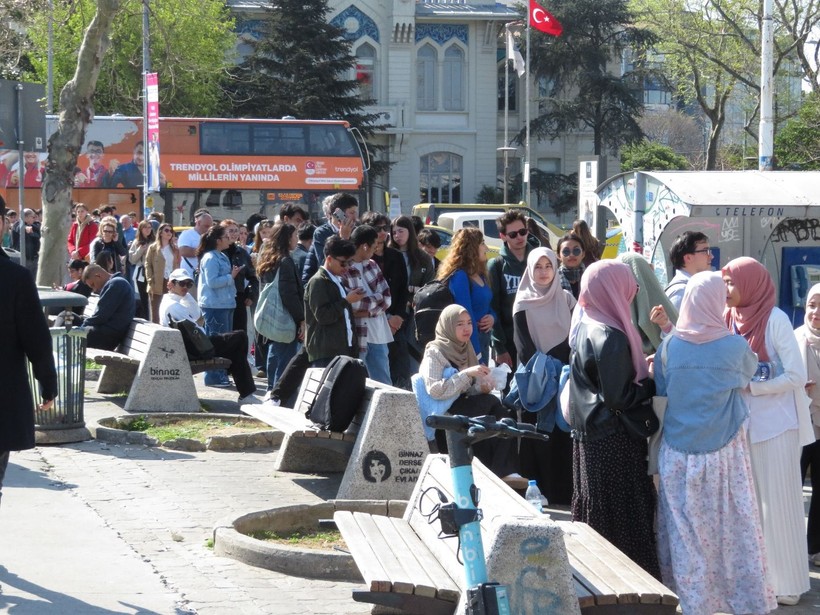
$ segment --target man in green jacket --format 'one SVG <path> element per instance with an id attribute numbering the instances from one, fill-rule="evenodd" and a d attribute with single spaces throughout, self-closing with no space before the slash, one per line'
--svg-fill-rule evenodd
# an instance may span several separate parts
<path id="1" fill-rule="evenodd" d="M 335 357 L 341 355 L 358 357 L 358 349 L 356 339 L 355 322 L 351 305 L 364 297 L 365 292 L 362 287 L 349 291 L 343 286 L 341 279 L 356 251 L 354 244 L 334 234 L 324 243 L 324 263 L 308 281 L 305 291 L 305 346 L 311 367 L 324 367 Z"/>
<path id="2" fill-rule="evenodd" d="M 496 363 L 505 363 L 515 372 L 516 366 L 516 351 L 514 343 L 514 330 L 512 309 L 521 278 L 526 269 L 527 257 L 532 247 L 528 242 L 527 220 L 524 212 L 511 208 L 498 218 L 496 222 L 500 237 L 504 243 L 498 257 L 492 259 L 489 264 L 489 278 L 493 293 L 491 307 L 498 316 L 492 329 L 492 342 Z"/>

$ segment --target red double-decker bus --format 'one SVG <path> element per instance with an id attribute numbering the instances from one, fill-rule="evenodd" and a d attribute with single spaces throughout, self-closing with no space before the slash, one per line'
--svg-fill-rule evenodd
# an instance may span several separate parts
<path id="1" fill-rule="evenodd" d="M 149 209 L 162 212 L 177 226 L 188 225 L 195 209 L 208 207 L 216 218 L 234 218 L 243 222 L 251 213 L 260 212 L 272 218 L 283 203 L 297 203 L 314 216 L 321 218 L 321 200 L 327 195 L 341 191 L 353 192 L 364 203 L 364 183 L 367 166 L 361 149 L 348 124 L 342 121 L 187 118 L 161 118 L 159 148 L 145 149 L 142 136 L 142 117 L 97 116 L 90 125 L 75 171 L 74 201 L 84 203 L 92 209 L 105 204 L 115 205 L 120 213 L 141 209 L 144 165 L 150 156 L 160 155 L 161 191 L 149 195 Z M 18 202 L 17 189 L 22 167 L 26 207 L 39 208 L 45 154 L 26 153 L 20 166 L 16 151 L 0 150 L 0 188 L 11 207 Z M 49 132 L 56 128 L 56 119 L 49 119 Z"/>

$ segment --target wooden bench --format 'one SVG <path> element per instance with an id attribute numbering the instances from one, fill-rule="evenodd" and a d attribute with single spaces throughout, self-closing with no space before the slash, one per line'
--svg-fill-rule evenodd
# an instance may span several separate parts
<path id="1" fill-rule="evenodd" d="M 419 505 L 427 513 L 437 501 L 428 489 L 434 487 L 453 501 L 449 462 L 444 455 L 429 455 L 404 516 L 400 519 L 347 511 L 334 513 L 334 519 L 367 585 L 366 589 L 353 591 L 354 600 L 398 609 L 405 612 L 450 615 L 455 611 L 464 589 L 464 570 L 457 558 L 457 538 L 439 539 L 439 522 L 431 523 L 419 510 Z M 580 609 L 583 614 L 675 614 L 678 597 L 638 566 L 587 524 L 564 521 L 557 521 L 564 533 L 564 541 Z M 484 467 L 477 459 L 473 462 L 475 483 L 482 493 L 479 505 L 484 515 L 480 526 L 485 546 L 490 544 L 490 525 L 494 518 L 503 516 L 539 518 L 537 514 L 524 500 Z"/>
<path id="2" fill-rule="evenodd" d="M 192 374 L 214 369 L 224 369 L 230 366 L 230 360 L 217 357 L 207 360 L 188 361 L 181 335 L 178 330 L 162 326 L 139 319 L 134 319 L 123 342 L 116 351 L 87 348 L 86 356 L 103 367 L 97 386 L 97 393 L 110 394 L 129 391 L 124 410 L 144 412 L 165 411 L 196 412 L 200 409 Z"/>
<path id="3" fill-rule="evenodd" d="M 286 434 L 275 464 L 275 470 L 290 472 L 344 472 L 366 413 L 373 398 L 374 392 L 380 388 L 398 390 L 393 387 L 367 378 L 364 398 L 350 426 L 343 432 L 333 432 L 321 429 L 306 418 L 306 413 L 318 393 L 323 368 L 308 368 L 299 390 L 294 408 L 278 407 L 270 407 L 266 405 L 242 405 L 242 411 Z"/>

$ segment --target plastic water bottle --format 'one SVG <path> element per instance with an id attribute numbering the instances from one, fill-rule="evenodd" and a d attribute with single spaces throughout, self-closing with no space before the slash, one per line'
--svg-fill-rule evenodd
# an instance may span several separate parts
<path id="1" fill-rule="evenodd" d="M 539 514 L 542 513 L 542 495 L 537 485 L 536 480 L 529 480 L 525 495 L 526 500 Z"/>

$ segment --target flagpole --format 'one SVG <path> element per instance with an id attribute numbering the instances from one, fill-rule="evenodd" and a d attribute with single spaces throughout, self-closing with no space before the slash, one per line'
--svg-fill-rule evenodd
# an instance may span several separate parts
<path id="1" fill-rule="evenodd" d="M 507 52 L 508 46 L 507 42 L 509 34 L 509 24 L 505 24 L 505 86 L 504 131 L 503 154 L 504 173 L 503 176 L 503 200 L 504 204 L 508 203 L 508 165 L 509 155 L 508 149 L 509 139 L 508 132 L 509 110 L 509 69 L 510 59 Z"/>
<path id="2" fill-rule="evenodd" d="M 526 206 L 531 207 L 530 198 L 530 70 L 530 33 L 531 9 L 530 7 L 526 21 L 526 49 L 525 72 L 525 156 L 523 179 L 523 194 Z"/>

